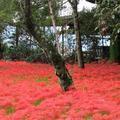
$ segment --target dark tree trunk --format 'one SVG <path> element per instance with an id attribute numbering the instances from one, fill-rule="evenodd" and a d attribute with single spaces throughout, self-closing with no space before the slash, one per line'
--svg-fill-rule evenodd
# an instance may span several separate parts
<path id="1" fill-rule="evenodd" d="M 62 25 L 62 56 L 64 56 L 64 27 Z"/>
<path id="2" fill-rule="evenodd" d="M 56 73 L 57 77 L 58 76 L 60 84 L 63 90 L 66 91 L 68 87 L 72 84 L 72 78 L 69 73 L 61 56 L 58 52 L 57 50 L 51 41 L 46 39 L 41 33 L 42 33 L 40 29 L 36 27 L 35 26 L 32 21 L 32 17 L 30 16 L 32 16 L 31 9 L 31 4 L 30 0 L 25 0 L 25 17 L 26 25 L 30 34 L 32 35 L 39 44 L 39 46 L 43 48 L 44 50 L 48 52 L 50 58 L 54 66 Z"/>
<path id="3" fill-rule="evenodd" d="M 2 43 L 0 41 L 0 59 L 3 59 L 3 54 L 4 48 Z"/>
<path id="4" fill-rule="evenodd" d="M 81 37 L 80 32 L 80 26 L 78 13 L 77 6 L 78 3 L 77 0 L 74 0 L 72 3 L 71 0 L 69 0 L 69 2 L 71 5 L 73 10 L 74 20 L 74 26 L 76 37 L 76 41 L 77 51 L 77 55 L 78 65 L 80 68 L 84 68 L 83 52 L 82 51 Z"/>

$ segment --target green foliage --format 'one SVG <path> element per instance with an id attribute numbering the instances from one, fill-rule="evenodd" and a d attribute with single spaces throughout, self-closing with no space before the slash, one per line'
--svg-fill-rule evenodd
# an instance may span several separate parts
<path id="1" fill-rule="evenodd" d="M 34 5 L 33 3 L 32 8 L 32 14 L 33 12 L 32 16 L 35 23 L 41 26 L 42 26 L 49 25 L 47 26 L 52 25 L 52 21 L 50 17 L 49 7 L 48 4 L 48 0 L 42 0 L 39 2 L 40 1 L 35 1 L 33 0 Z M 53 0 L 52 2 L 52 6 L 54 11 L 53 11 L 55 15 L 56 18 L 58 16 L 58 12 L 60 8 L 60 6 L 59 1 L 61 0 L 55 1 L 57 0 Z"/>
<path id="2" fill-rule="evenodd" d="M 110 53 L 110 59 L 113 61 L 120 61 L 120 37 L 119 39 L 120 33 L 120 1 L 118 0 L 101 0 L 100 4 L 99 2 L 97 7 L 96 16 L 98 17 L 99 21 L 99 25 L 100 31 L 104 32 L 109 35 L 111 36 L 111 40 Z M 104 30 L 106 31 L 101 31 Z"/>
<path id="3" fill-rule="evenodd" d="M 101 3 L 97 5 L 97 8 L 95 16 L 97 16 L 99 20 L 99 25 L 101 25 L 103 21 L 104 21 L 107 26 L 108 26 L 110 30 L 109 29 L 108 33 L 112 34 L 112 33 L 114 29 L 117 25 L 118 24 L 120 23 L 120 1 L 118 0 L 112 1 L 114 0 L 102 0 L 102 2 Z"/>
<path id="4" fill-rule="evenodd" d="M 15 13 L 15 10 L 14 12 L 15 8 L 14 3 L 16 1 L 12 0 L 0 0 L 0 19 L 5 22 L 10 22 L 12 20 Z"/>
<path id="5" fill-rule="evenodd" d="M 38 47 L 37 47 L 33 49 L 28 46 L 22 45 L 22 44 L 17 47 L 13 46 L 10 47 L 6 46 L 4 52 L 3 51 L 4 57 L 4 59 L 9 60 L 24 60 L 30 62 L 35 62 L 48 63 L 50 62 L 48 56 L 45 56 L 45 55 L 42 50 Z"/>
<path id="6" fill-rule="evenodd" d="M 5 59 L 14 60 L 23 60 L 28 56 L 30 56 L 28 55 L 32 52 L 31 51 L 29 48 L 25 47 L 22 45 L 18 46 L 20 47 L 10 46 L 12 47 L 6 47 L 6 50 L 4 52 Z"/>
<path id="7" fill-rule="evenodd" d="M 110 53 L 110 60 L 116 62 L 120 62 L 120 37 L 119 39 L 113 42 L 114 43 L 111 42 L 110 51 L 111 55 Z"/>
<path id="8" fill-rule="evenodd" d="M 98 31 L 95 30 L 97 23 L 97 19 L 98 18 L 94 17 L 95 11 L 97 9 L 93 8 L 95 9 L 89 10 L 84 9 L 80 12 L 79 16 L 80 20 L 81 34 L 84 35 L 89 36 L 87 35 L 92 35 L 97 34 Z"/>

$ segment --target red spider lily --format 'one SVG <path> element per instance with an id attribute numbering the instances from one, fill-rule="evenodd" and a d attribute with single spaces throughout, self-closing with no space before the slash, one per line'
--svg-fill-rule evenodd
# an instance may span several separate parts
<path id="1" fill-rule="evenodd" d="M 102 63 L 96 64 L 94 63 L 90 64 L 86 64 L 86 68 L 83 70 L 77 67 L 77 65 L 67 65 L 70 72 L 74 79 L 74 84 L 67 92 L 63 92 L 60 87 L 58 83 L 58 79 L 55 75 L 53 67 L 49 65 L 45 64 L 32 64 L 24 62 L 10 62 L 0 61 L 0 120 L 58 120 L 120 120 L 120 65 L 107 63 Z"/>

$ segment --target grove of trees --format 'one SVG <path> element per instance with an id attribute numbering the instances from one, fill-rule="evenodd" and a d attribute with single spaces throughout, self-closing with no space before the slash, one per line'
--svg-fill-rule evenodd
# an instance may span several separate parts
<path id="1" fill-rule="evenodd" d="M 65 52 L 64 48 L 65 41 L 64 40 L 60 43 L 59 36 L 63 35 L 63 37 L 71 33 L 74 34 L 75 32 L 75 49 L 73 53 L 75 57 L 77 54 L 77 60 L 79 68 L 84 68 L 85 59 L 84 56 L 85 52 L 83 52 L 83 45 L 87 45 L 87 49 L 90 53 L 91 58 L 96 58 L 96 50 L 99 45 L 98 45 L 101 40 L 100 36 L 104 37 L 105 36 L 109 36 L 110 42 L 110 51 L 109 58 L 111 61 L 120 63 L 120 1 L 118 0 L 112 1 L 114 0 L 85 0 L 92 3 L 96 3 L 96 7 L 91 10 L 84 10 L 80 12 L 78 10 L 78 5 L 81 0 L 66 0 L 68 1 L 62 0 L 38 0 L 40 1 L 32 0 L 0 0 L 0 59 L 11 59 L 35 61 L 40 58 L 42 62 L 45 60 L 53 65 L 55 69 L 56 75 L 58 76 L 60 84 L 63 90 L 66 91 L 71 84 L 73 83 L 72 76 L 70 75 L 65 63 L 65 58 L 67 57 L 63 55 L 64 51 Z M 72 15 L 68 15 L 67 22 L 65 22 L 65 17 L 60 17 L 59 12 L 64 9 L 64 5 L 67 1 L 71 6 L 72 11 Z M 8 42 L 3 42 L 9 39 L 11 40 Z M 62 54 L 60 48 L 61 50 L 60 44 L 62 45 Z M 71 58 L 71 54 L 67 56 Z M 68 18 L 72 16 L 72 19 Z M 60 27 L 60 30 L 57 28 Z M 52 25 L 52 30 L 51 28 Z"/>

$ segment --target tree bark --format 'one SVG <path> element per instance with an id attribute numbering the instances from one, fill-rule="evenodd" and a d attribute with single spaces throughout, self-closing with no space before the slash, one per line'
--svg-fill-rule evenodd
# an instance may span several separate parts
<path id="1" fill-rule="evenodd" d="M 80 27 L 78 13 L 77 6 L 78 2 L 79 1 L 75 0 L 74 1 L 68 0 L 71 5 L 73 10 L 74 20 L 74 27 L 76 36 L 76 40 L 77 54 L 78 65 L 80 68 L 84 68 L 83 52 L 82 51 L 81 37 L 80 32 Z"/>
<path id="2" fill-rule="evenodd" d="M 62 28 L 62 35 L 61 33 L 62 37 L 62 55 L 64 58 L 64 27 L 62 25 L 61 30 Z"/>
<path id="3" fill-rule="evenodd" d="M 57 50 L 51 41 L 46 39 L 44 36 L 45 35 L 40 34 L 43 33 L 40 31 L 42 30 L 38 28 L 40 27 L 36 27 L 33 23 L 32 20 L 31 5 L 31 1 L 29 0 L 25 0 L 25 16 L 26 26 L 29 32 L 35 39 L 39 44 L 40 48 L 41 47 L 48 52 L 50 58 L 52 62 L 56 72 L 57 77 L 58 76 L 60 84 L 63 90 L 66 91 L 70 85 L 71 85 L 73 81 L 72 82 L 72 78 L 67 69 L 63 60 L 61 56 L 58 52 Z"/>
<path id="4" fill-rule="evenodd" d="M 3 44 L 4 43 L 0 42 L 0 60 L 3 59 L 3 53 L 4 49 Z"/>
<path id="5" fill-rule="evenodd" d="M 55 13 L 54 15 L 52 4 L 52 0 L 48 0 L 48 4 L 50 12 L 51 19 L 52 21 L 53 27 L 55 34 L 55 41 L 58 52 L 60 53 L 59 41 L 58 36 L 56 24 Z"/>
<path id="6" fill-rule="evenodd" d="M 15 41 L 16 47 L 18 47 L 19 37 L 19 29 L 16 25 L 16 34 Z"/>

